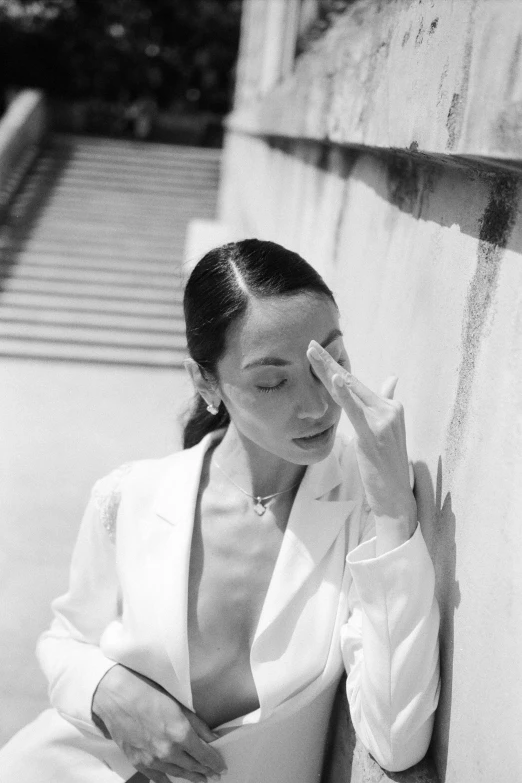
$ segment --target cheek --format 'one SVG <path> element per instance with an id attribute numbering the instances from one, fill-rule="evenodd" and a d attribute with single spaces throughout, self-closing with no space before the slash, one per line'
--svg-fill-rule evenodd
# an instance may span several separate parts
<path id="1" fill-rule="evenodd" d="M 279 426 L 278 422 L 289 417 L 291 413 L 288 398 L 278 392 L 262 393 L 251 390 L 246 390 L 231 384 L 222 384 L 223 401 L 231 416 L 239 421 L 249 422 L 253 424 L 260 423 L 265 428 L 272 426 Z"/>

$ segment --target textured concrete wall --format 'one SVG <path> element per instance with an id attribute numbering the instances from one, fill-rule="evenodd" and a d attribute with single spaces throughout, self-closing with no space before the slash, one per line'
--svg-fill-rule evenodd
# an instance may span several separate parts
<path id="1" fill-rule="evenodd" d="M 256 133 L 274 134 L 385 148 L 419 149 L 427 152 L 485 156 L 508 159 L 522 157 L 522 37 L 520 0 L 359 0 L 299 62 L 293 74 L 263 99 L 253 86 L 253 68 L 248 83 L 240 82 L 235 110 L 230 119 L 231 127 Z M 257 42 L 257 52 L 263 51 L 263 27 L 257 21 L 251 34 Z M 255 0 L 249 0 L 257 15 L 263 6 Z"/>
<path id="2" fill-rule="evenodd" d="M 522 779 L 522 612 L 522 528 L 519 521 L 522 502 L 522 230 L 518 161 L 522 153 L 518 127 L 521 71 L 515 53 L 522 51 L 522 5 L 495 0 L 356 2 L 297 68 L 295 75 L 264 100 L 238 104 L 228 134 L 221 201 L 221 218 L 243 235 L 271 238 L 299 251 L 322 272 L 337 294 L 348 348 L 356 375 L 376 389 L 391 372 L 400 377 L 397 395 L 405 403 L 410 456 L 414 462 L 421 525 L 435 563 L 442 614 L 443 687 L 432 751 L 442 783 L 513 783 Z M 408 779 L 382 775 L 359 749 L 353 757 L 353 738 L 346 729 L 341 708 L 328 782 L 332 783 Z M 430 780 L 421 769 L 409 781 Z M 373 61 L 373 76 L 362 77 Z M 311 100 L 303 97 L 308 82 Z M 476 157 L 491 159 L 486 167 Z"/>

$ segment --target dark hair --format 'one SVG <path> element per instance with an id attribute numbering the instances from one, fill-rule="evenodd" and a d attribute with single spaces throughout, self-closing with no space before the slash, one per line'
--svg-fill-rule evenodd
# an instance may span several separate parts
<path id="1" fill-rule="evenodd" d="M 325 296 L 335 303 L 334 295 L 319 274 L 301 256 L 273 242 L 254 239 L 247 239 L 219 247 L 210 251 L 201 259 L 193 270 L 186 285 L 184 295 L 184 310 L 188 350 L 191 358 L 195 361 L 205 376 L 216 376 L 217 363 L 225 352 L 227 331 L 230 325 L 247 310 L 249 297 L 284 296 L 303 292 Z M 230 419 L 225 406 L 221 402 L 217 416 L 210 414 L 202 397 L 198 394 L 183 433 L 183 447 L 188 448 L 196 444 L 207 434 L 217 429 L 228 426 Z"/>

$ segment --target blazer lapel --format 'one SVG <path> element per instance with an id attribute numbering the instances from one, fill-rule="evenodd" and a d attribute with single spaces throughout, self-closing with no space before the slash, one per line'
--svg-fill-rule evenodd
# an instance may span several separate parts
<path id="1" fill-rule="evenodd" d="M 187 626 L 188 589 L 190 554 L 197 500 L 204 457 L 210 443 L 221 433 L 210 433 L 196 447 L 176 456 L 158 491 L 154 508 L 155 513 L 166 527 L 166 535 L 158 538 L 161 548 L 156 554 L 157 570 L 156 577 L 160 589 L 158 609 L 160 616 L 160 630 L 177 678 L 176 697 L 193 710 Z"/>
<path id="2" fill-rule="evenodd" d="M 338 501 L 329 499 L 328 494 L 341 483 L 343 477 L 336 454 L 332 451 L 328 457 L 320 463 L 310 466 L 306 472 L 295 499 L 272 577 L 261 613 L 253 644 L 253 652 L 257 641 L 268 631 L 276 618 L 299 591 L 310 575 L 321 561 L 338 535 L 355 503 L 349 500 Z"/>

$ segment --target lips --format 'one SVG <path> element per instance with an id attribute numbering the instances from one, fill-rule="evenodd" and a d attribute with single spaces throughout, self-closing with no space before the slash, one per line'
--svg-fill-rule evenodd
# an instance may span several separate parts
<path id="1" fill-rule="evenodd" d="M 304 444 L 308 443 L 312 444 L 316 441 L 320 441 L 329 437 L 333 428 L 333 424 L 328 427 L 316 431 L 316 432 L 295 438 L 293 440 L 299 443 L 303 443 Z"/>

